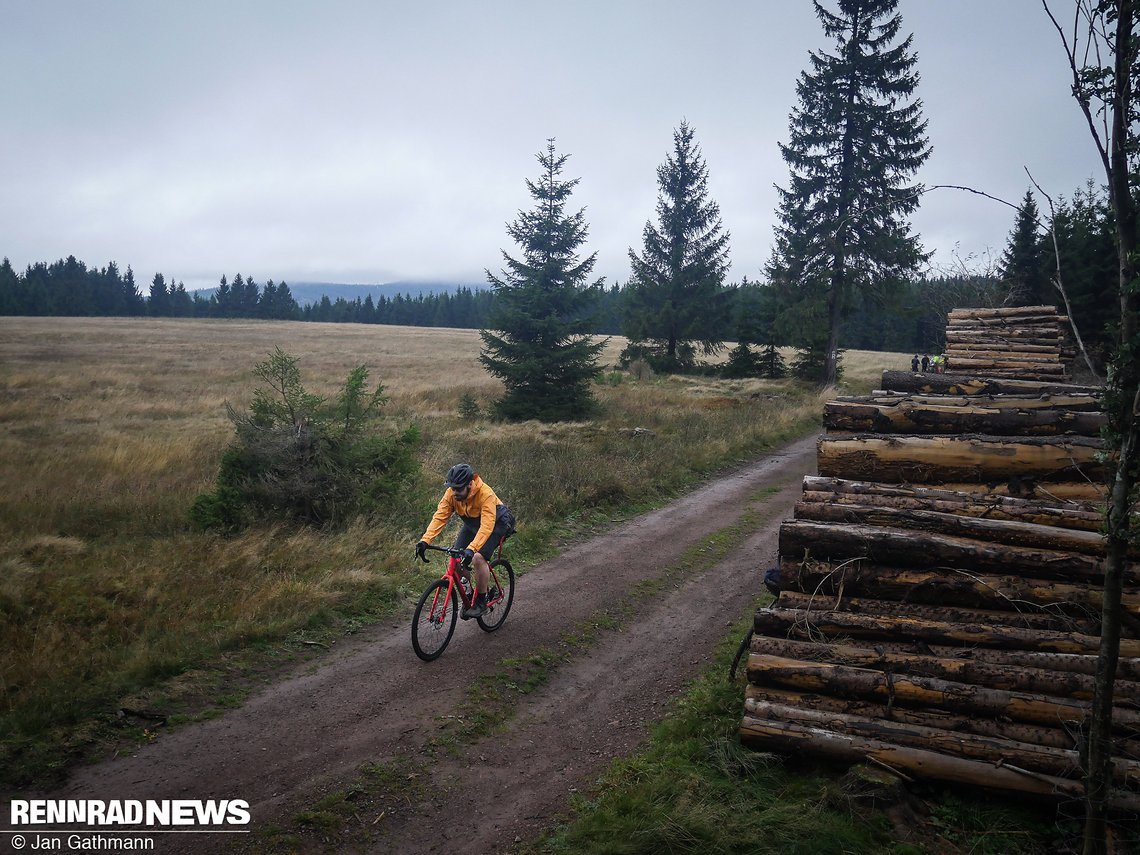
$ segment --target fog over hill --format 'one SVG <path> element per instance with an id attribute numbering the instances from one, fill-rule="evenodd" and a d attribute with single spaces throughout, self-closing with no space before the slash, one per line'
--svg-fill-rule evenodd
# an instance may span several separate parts
<path id="1" fill-rule="evenodd" d="M 362 300 L 371 295 L 375 303 L 381 297 L 392 299 L 398 295 L 415 297 L 420 295 L 444 292 L 453 292 L 459 288 L 464 287 L 474 290 L 480 290 L 489 287 L 485 282 L 475 283 L 446 282 L 434 281 L 430 282 L 397 281 L 383 284 L 361 284 L 302 282 L 287 282 L 291 294 L 300 306 L 319 302 L 325 295 L 334 303 L 339 297 L 351 303 L 358 298 Z M 218 290 L 215 288 L 199 289 L 194 292 L 208 298 Z"/>

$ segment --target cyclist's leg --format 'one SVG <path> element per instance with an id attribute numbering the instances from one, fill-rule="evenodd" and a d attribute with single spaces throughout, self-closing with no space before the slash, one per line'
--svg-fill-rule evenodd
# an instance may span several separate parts
<path id="1" fill-rule="evenodd" d="M 489 565 L 501 543 L 509 533 L 507 526 L 500 522 L 497 522 L 491 534 L 484 545 L 476 554 L 472 562 L 476 570 L 477 585 L 480 593 L 487 593 L 490 586 L 490 569 Z"/>

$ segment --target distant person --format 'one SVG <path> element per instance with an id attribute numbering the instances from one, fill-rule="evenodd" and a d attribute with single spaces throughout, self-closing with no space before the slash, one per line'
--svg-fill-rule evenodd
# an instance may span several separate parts
<path id="1" fill-rule="evenodd" d="M 920 358 L 917 353 L 912 357 L 912 361 L 911 365 L 912 367 L 912 372 L 918 372 L 920 365 Z"/>
<path id="2" fill-rule="evenodd" d="M 921 361 L 921 369 L 922 373 L 928 373 L 930 366 L 930 358 L 927 354 L 923 354 Z"/>
<path id="3" fill-rule="evenodd" d="M 950 364 L 948 358 L 944 353 L 941 364 L 942 373 L 946 373 L 949 369 Z"/>
<path id="4" fill-rule="evenodd" d="M 501 502 L 493 491 L 466 462 L 450 467 L 444 482 L 446 490 L 431 521 L 415 548 L 416 556 L 426 562 L 426 547 L 442 532 L 453 513 L 460 516 L 462 524 L 454 543 L 454 548 L 466 550 L 463 563 L 475 567 L 476 600 L 471 609 L 464 608 L 462 614 L 463 619 L 478 618 L 486 612 L 490 580 L 489 562 L 502 541 L 515 532 L 514 517 L 507 505 Z"/>

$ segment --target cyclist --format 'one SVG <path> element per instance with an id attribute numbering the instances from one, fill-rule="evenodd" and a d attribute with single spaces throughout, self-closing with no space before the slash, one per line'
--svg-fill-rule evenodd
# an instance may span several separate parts
<path id="1" fill-rule="evenodd" d="M 514 518 L 509 508 L 499 500 L 494 492 L 467 463 L 458 463 L 448 471 L 444 484 L 446 490 L 431 521 L 415 548 L 416 556 L 426 562 L 426 548 L 442 531 L 453 514 L 458 514 L 463 521 L 454 546 L 465 551 L 464 564 L 473 566 L 475 571 L 476 600 L 473 606 L 462 610 L 462 619 L 478 618 L 486 611 L 490 581 L 489 561 L 502 540 L 514 532 Z"/>

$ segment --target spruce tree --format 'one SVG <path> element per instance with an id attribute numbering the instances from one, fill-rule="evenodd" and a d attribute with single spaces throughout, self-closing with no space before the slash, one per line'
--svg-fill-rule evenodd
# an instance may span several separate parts
<path id="1" fill-rule="evenodd" d="M 815 10 L 827 37 L 836 39 L 835 53 L 811 52 L 810 69 L 802 72 L 796 88 L 799 102 L 791 114 L 788 143 L 779 146 L 791 173 L 788 189 L 778 188 L 780 199 L 773 257 L 767 271 L 772 282 L 820 306 L 796 311 L 799 318 L 822 318 L 823 330 L 812 330 L 807 365 L 820 365 L 819 381 L 834 384 L 838 373 L 840 326 L 850 291 L 895 285 L 918 268 L 927 257 L 905 218 L 917 208 L 921 186 L 906 183 L 930 154 L 920 100 L 912 98 L 919 80 L 910 36 L 895 44 L 902 22 L 896 11 L 897 0 L 839 0 L 834 13 L 815 0 Z"/>
<path id="2" fill-rule="evenodd" d="M 645 356 L 656 371 L 684 371 L 694 367 L 697 352 L 710 356 L 722 349 L 731 305 L 723 281 L 729 265 L 729 232 L 722 232 L 719 207 L 708 195 L 708 171 L 690 125 L 683 121 L 673 135 L 673 150 L 657 170 L 659 191 L 656 209 L 658 225 L 647 222 L 643 231 L 643 251 L 640 256 L 629 249 L 633 275 L 627 289 L 622 328 L 631 342 L 622 360 Z"/>
<path id="3" fill-rule="evenodd" d="M 536 155 L 542 169 L 539 179 L 525 182 L 535 204 L 530 211 L 521 211 L 506 232 L 523 249 L 520 260 L 502 251 L 506 266 L 500 278 L 487 271 L 496 299 L 486 327 L 480 333 L 485 346 L 479 358 L 489 372 L 502 380 L 507 394 L 494 405 L 501 416 L 513 420 L 539 419 L 545 421 L 570 420 L 588 415 L 595 407 L 589 384 L 601 371 L 596 361 L 605 341 L 593 341 L 589 334 L 589 313 L 604 280 L 587 281 L 596 261 L 596 252 L 580 261 L 577 250 L 586 240 L 588 230 L 582 209 L 572 215 L 566 212 L 567 202 L 579 179 L 564 180 L 559 177 L 569 156 L 556 154 L 554 139 L 548 140 L 546 151 Z"/>
<path id="4" fill-rule="evenodd" d="M 150 289 L 150 294 L 148 302 L 148 315 L 155 317 L 166 317 L 171 314 L 169 291 L 163 274 L 160 272 L 155 274 Z"/>
<path id="5" fill-rule="evenodd" d="M 1001 279 L 1007 290 L 1005 306 L 1028 306 L 1054 303 L 1054 293 L 1049 277 L 1047 248 L 1039 234 L 1039 211 L 1031 191 L 1027 190 L 1016 216 L 1015 222 L 1001 260 Z"/>

